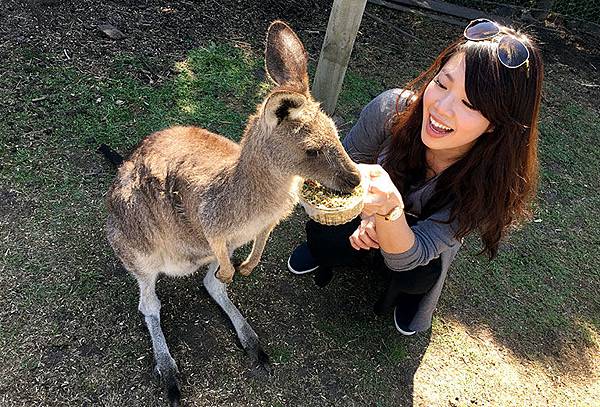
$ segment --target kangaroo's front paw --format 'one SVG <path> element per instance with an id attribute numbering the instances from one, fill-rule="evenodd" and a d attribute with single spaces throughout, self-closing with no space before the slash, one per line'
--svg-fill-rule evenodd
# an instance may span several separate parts
<path id="1" fill-rule="evenodd" d="M 237 270 L 241 275 L 245 276 L 249 276 L 254 269 L 256 267 L 250 263 L 244 262 L 237 268 Z"/>
<path id="2" fill-rule="evenodd" d="M 233 269 L 229 270 L 225 270 L 221 267 L 215 274 L 218 279 L 225 284 L 229 284 L 232 282 L 234 273 Z"/>

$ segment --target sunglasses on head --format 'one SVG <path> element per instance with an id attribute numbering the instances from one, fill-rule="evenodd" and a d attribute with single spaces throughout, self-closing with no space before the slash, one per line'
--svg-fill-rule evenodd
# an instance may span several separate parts
<path id="1" fill-rule="evenodd" d="M 529 56 L 529 51 L 525 44 L 510 34 L 503 32 L 498 24 L 488 19 L 478 19 L 470 22 L 464 30 L 464 37 L 469 40 L 476 41 L 488 40 L 498 36 L 502 36 L 498 43 L 498 57 L 501 63 L 508 68 L 518 68 L 524 64 L 528 64 Z"/>

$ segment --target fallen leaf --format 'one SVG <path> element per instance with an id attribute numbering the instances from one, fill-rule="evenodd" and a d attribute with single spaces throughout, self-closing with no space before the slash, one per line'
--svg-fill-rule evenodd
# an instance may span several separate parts
<path id="1" fill-rule="evenodd" d="M 101 25 L 97 28 L 101 31 L 107 36 L 112 39 L 117 40 L 124 39 L 126 36 L 119 30 L 115 27 L 109 24 L 105 24 L 107 25 Z"/>

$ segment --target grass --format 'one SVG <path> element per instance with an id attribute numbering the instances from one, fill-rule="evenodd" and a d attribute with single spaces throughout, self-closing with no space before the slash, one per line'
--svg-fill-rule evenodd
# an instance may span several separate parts
<path id="1" fill-rule="evenodd" d="M 287 254 L 302 237 L 303 215 L 298 211 L 274 232 L 259 270 L 249 279 L 236 279 L 230 294 L 259 332 L 276 365 L 276 374 L 268 380 L 255 378 L 227 323 L 201 288 L 201 276 L 159 281 L 158 292 L 163 302 L 162 321 L 173 354 L 179 364 L 186 400 L 193 405 L 405 405 L 413 401 L 419 405 L 592 405 L 598 390 L 600 309 L 597 295 L 600 225 L 597 169 L 600 165 L 594 141 L 600 130 L 597 109 L 573 101 L 561 81 L 549 81 L 540 129 L 541 189 L 535 220 L 512 235 L 497 259 L 490 263 L 474 255 L 479 243 L 471 238 L 453 266 L 431 333 L 410 338 L 398 337 L 388 317 L 375 319 L 369 310 L 377 289 L 367 270 L 340 273 L 326 289 L 316 290 L 310 278 L 292 278 L 284 271 Z M 146 135 L 165 126 L 196 123 L 239 141 L 245 119 L 270 88 L 261 78 L 262 61 L 250 50 L 219 43 L 192 50 L 186 59 L 173 62 L 173 76 L 152 84 L 133 74 L 152 67 L 152 61 L 130 55 L 119 55 L 107 76 L 88 75 L 24 47 L 4 67 L 7 73 L 0 77 L 9 120 L 0 122 L 0 233 L 2 262 L 0 268 L 0 405 L 154 405 L 164 403 L 163 394 L 151 377 L 152 363 L 148 335 L 137 315 L 137 287 L 122 270 L 107 245 L 103 233 L 103 196 L 115 173 L 94 151 L 99 143 L 106 143 L 123 152 L 129 151 Z M 383 88 L 376 80 L 349 70 L 338 113 L 351 125 L 364 105 Z"/>

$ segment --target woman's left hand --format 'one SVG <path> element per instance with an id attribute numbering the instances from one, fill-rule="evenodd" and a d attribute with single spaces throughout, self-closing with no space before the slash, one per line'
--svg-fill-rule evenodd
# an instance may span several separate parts
<path id="1" fill-rule="evenodd" d="M 365 191 L 364 206 L 362 214 L 366 216 L 372 216 L 376 214 L 382 215 L 386 215 L 396 207 L 404 208 L 403 200 L 400 193 L 392 181 L 389 175 L 380 165 L 366 164 L 357 164 L 363 178 Z"/>
<path id="2" fill-rule="evenodd" d="M 361 223 L 355 231 L 349 238 L 351 246 L 356 250 L 364 249 L 365 250 L 369 250 L 372 248 L 379 249 L 379 245 L 375 227 L 375 221 L 374 217 L 368 217 L 361 220 Z"/>

